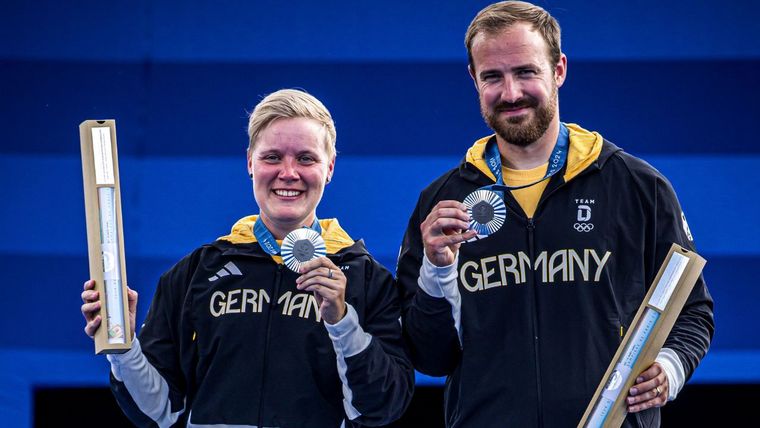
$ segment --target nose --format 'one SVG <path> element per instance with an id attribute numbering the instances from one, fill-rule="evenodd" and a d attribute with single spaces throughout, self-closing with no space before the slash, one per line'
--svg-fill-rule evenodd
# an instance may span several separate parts
<path id="1" fill-rule="evenodd" d="M 510 103 L 514 103 L 522 98 L 522 91 L 519 83 L 510 77 L 506 77 L 503 81 L 503 86 L 500 95 L 501 100 Z"/>
<path id="2" fill-rule="evenodd" d="M 297 168 L 297 161 L 294 159 L 284 159 L 281 164 L 281 168 L 278 177 L 282 180 L 287 181 L 291 181 L 298 180 L 299 176 Z"/>

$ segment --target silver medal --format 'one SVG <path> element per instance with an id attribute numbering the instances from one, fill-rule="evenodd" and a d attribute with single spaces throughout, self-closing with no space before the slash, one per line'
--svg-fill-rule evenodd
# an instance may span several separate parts
<path id="1" fill-rule="evenodd" d="M 326 248 L 325 243 L 321 235 L 312 229 L 306 228 L 301 228 L 288 233 L 282 242 L 281 249 L 281 254 L 285 265 L 293 271 L 298 273 L 303 264 L 313 259 L 321 257 L 326 254 Z"/>
<path id="2" fill-rule="evenodd" d="M 493 191 L 480 189 L 473 192 L 466 197 L 463 202 L 470 217 L 470 229 L 475 230 L 478 235 L 474 240 L 485 238 L 499 230 L 504 223 L 506 218 L 506 207 L 501 197 Z"/>

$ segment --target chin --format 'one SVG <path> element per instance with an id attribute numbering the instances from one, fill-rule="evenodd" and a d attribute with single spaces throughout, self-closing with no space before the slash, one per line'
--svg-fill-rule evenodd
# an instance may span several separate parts
<path id="1" fill-rule="evenodd" d="M 303 211 L 282 210 L 273 214 L 272 218 L 276 221 L 283 223 L 300 223 L 305 221 L 309 216 L 309 212 Z"/>
<path id="2" fill-rule="evenodd" d="M 292 223 L 297 222 L 306 217 L 306 216 L 285 212 L 284 213 L 274 213 L 269 217 L 274 221 L 281 223 Z"/>

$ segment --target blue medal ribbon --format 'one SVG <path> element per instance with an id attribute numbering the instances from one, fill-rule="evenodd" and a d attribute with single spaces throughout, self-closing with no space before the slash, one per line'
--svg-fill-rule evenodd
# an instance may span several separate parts
<path id="1" fill-rule="evenodd" d="M 496 184 L 481 187 L 479 190 L 490 190 L 499 193 L 503 198 L 503 192 L 511 190 L 516 190 L 529 187 L 549 178 L 561 170 L 566 162 L 569 144 L 569 132 L 565 124 L 560 122 L 559 134 L 553 150 L 549 158 L 547 170 L 545 176 L 537 181 L 526 185 L 518 186 L 509 186 L 504 183 L 502 171 L 501 157 L 496 140 L 488 141 L 485 151 L 487 165 L 496 178 Z"/>
<path id="2" fill-rule="evenodd" d="M 273 256 L 281 254 L 281 248 L 272 234 L 261 219 L 260 216 L 255 223 L 253 229 L 254 234 L 259 244 L 264 251 Z M 310 228 L 315 231 L 320 235 L 322 234 L 322 229 L 316 216 L 314 221 Z M 307 226 L 303 226 L 304 228 L 308 228 Z"/>

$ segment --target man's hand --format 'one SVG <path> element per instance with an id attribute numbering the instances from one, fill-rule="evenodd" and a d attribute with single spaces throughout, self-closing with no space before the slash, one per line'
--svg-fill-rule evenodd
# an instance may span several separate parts
<path id="1" fill-rule="evenodd" d="M 476 236 L 477 232 L 469 229 L 469 216 L 463 203 L 451 200 L 447 200 L 437 203 L 420 227 L 426 256 L 435 265 L 439 267 L 451 265 L 454 261 L 459 248 L 462 243 Z"/>
<path id="2" fill-rule="evenodd" d="M 631 414 L 654 407 L 663 407 L 667 402 L 669 391 L 669 386 L 668 379 L 660 364 L 656 362 L 636 378 L 636 383 L 630 390 L 627 398 L 628 410 Z"/>

